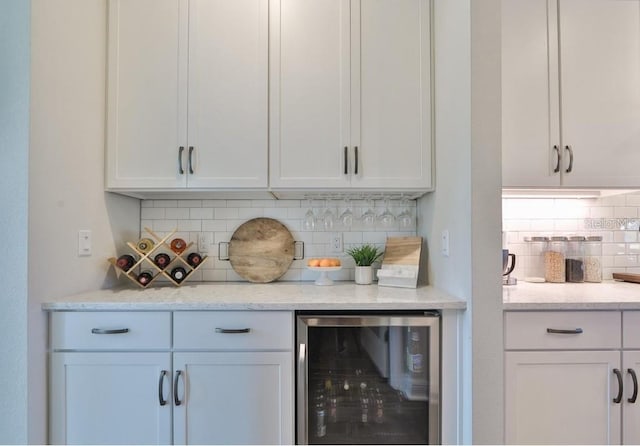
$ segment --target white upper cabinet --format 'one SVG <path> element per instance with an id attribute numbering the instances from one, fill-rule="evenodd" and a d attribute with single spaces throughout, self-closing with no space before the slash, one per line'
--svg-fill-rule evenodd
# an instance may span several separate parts
<path id="1" fill-rule="evenodd" d="M 640 176 L 636 167 L 640 161 L 640 10 L 640 2 L 631 0 L 504 0 L 502 24 L 503 38 L 502 55 L 503 111 L 503 187 L 555 186 L 584 187 L 640 187 Z"/>
<path id="2" fill-rule="evenodd" d="M 166 188 L 185 187 L 187 176 L 179 174 L 179 146 L 186 146 L 187 38 L 187 3 L 182 0 L 111 0 L 109 5 L 108 94 L 106 163 L 107 167 L 107 188 Z"/>
<path id="3" fill-rule="evenodd" d="M 425 190 L 431 188 L 431 87 L 430 2 L 426 0 L 382 0 L 376 1 L 340 0 L 304 2 L 297 0 L 271 1 L 270 75 L 270 185 L 274 188 L 319 188 L 410 189 Z"/>
<path id="4" fill-rule="evenodd" d="M 238 188 L 267 188 L 268 123 L 267 106 L 268 84 L 268 0 L 111 0 L 109 8 L 109 54 L 107 172 L 107 187 L 113 189 Z"/>

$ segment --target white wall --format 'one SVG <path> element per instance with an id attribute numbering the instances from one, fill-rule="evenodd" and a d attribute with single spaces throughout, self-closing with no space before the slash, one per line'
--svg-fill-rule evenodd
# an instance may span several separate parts
<path id="1" fill-rule="evenodd" d="M 500 0 L 473 2 L 469 0 L 434 0 L 435 80 L 435 107 L 436 189 L 419 201 L 418 233 L 427 239 L 429 255 L 428 278 L 431 284 L 467 301 L 468 309 L 462 317 L 462 334 L 459 346 L 461 392 L 458 396 L 461 413 L 458 422 L 458 442 L 502 444 L 502 326 L 500 266 L 500 63 L 499 19 Z M 450 255 L 446 258 L 440 253 L 442 230 L 448 230 L 450 237 Z"/>
<path id="2" fill-rule="evenodd" d="M 113 285 L 115 276 L 109 271 L 106 259 L 122 249 L 124 240 L 136 240 L 139 230 L 139 200 L 104 193 L 103 170 L 105 120 L 106 8 L 106 0 L 32 0 L 31 140 L 29 182 L 30 193 L 29 206 L 29 443 L 46 443 L 46 353 L 47 331 L 46 316 L 40 309 L 40 304 L 50 298 Z M 93 256 L 78 258 L 78 229 L 90 229 L 93 236 Z"/>
<path id="3" fill-rule="evenodd" d="M 0 354 L 3 359 L 0 363 L 0 444 L 18 444 L 27 442 L 27 245 L 28 163 L 29 141 L 29 28 L 30 3 L 23 0 L 2 0 L 0 4 L 0 155 L 4 169 L 0 179 L 0 226 L 3 230 L 3 245 L 0 266 L 0 281 L 2 288 L 0 295 Z"/>

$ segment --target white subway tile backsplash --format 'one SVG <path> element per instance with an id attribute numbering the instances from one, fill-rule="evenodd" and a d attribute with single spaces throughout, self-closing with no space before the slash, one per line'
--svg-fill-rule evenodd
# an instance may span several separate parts
<path id="1" fill-rule="evenodd" d="M 143 200 L 141 204 L 141 234 L 146 226 L 162 237 L 177 229 L 176 235 L 196 244 L 190 250 L 197 250 L 198 237 L 202 233 L 209 234 L 212 241 L 207 254 L 208 258 L 204 265 L 188 280 L 193 281 L 246 281 L 233 271 L 230 262 L 217 259 L 219 244 L 229 242 L 234 231 L 243 223 L 253 218 L 268 217 L 281 221 L 291 232 L 295 240 L 304 242 L 305 259 L 294 260 L 290 268 L 280 280 L 293 281 L 315 281 L 319 273 L 306 269 L 307 258 L 324 256 L 341 257 L 343 269 L 330 274 L 334 280 L 353 280 L 355 264 L 348 255 L 331 253 L 329 249 L 329 237 L 332 232 L 342 233 L 345 250 L 362 243 L 371 243 L 383 249 L 387 236 L 415 236 L 415 201 L 411 201 L 410 210 L 414 218 L 411 227 L 400 229 L 397 223 L 387 228 L 377 223 L 372 227 L 364 225 L 359 219 L 369 205 L 363 200 L 352 200 L 350 204 L 354 217 L 353 225 L 349 228 L 343 227 L 338 217 L 346 207 L 341 200 L 333 200 L 329 203 L 335 217 L 334 227 L 327 232 L 319 218 L 314 231 L 303 230 L 303 220 L 309 208 L 308 200 Z M 311 205 L 316 217 L 325 211 L 325 200 L 311 200 Z M 404 209 L 398 203 L 391 201 L 389 208 L 396 216 Z M 374 210 L 377 216 L 384 210 L 384 202 L 378 199 Z M 226 255 L 223 244 L 221 255 Z"/>
<path id="2" fill-rule="evenodd" d="M 214 215 L 214 210 L 211 208 L 189 208 L 189 217 L 187 218 L 200 220 L 207 219 L 213 219 Z"/>
<path id="3" fill-rule="evenodd" d="M 141 219 L 149 220 L 164 219 L 165 219 L 165 208 L 141 208 Z"/>
<path id="4" fill-rule="evenodd" d="M 603 279 L 610 280 L 613 272 L 630 272 L 640 268 L 640 192 L 594 199 L 503 199 L 503 229 L 505 233 L 503 239 L 504 246 L 518 255 L 514 275 L 519 278 L 526 277 L 527 266 L 530 262 L 527 249 L 523 249 L 523 242 L 526 237 L 537 235 L 598 235 L 602 237 L 602 251 Z M 551 207 L 553 215 L 546 214 Z"/>

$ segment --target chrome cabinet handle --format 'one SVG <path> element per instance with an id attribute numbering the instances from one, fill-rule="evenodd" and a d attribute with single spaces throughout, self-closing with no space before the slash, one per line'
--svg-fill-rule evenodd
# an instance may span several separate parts
<path id="1" fill-rule="evenodd" d="M 233 329 L 215 328 L 215 332 L 217 333 L 230 334 L 235 334 L 248 333 L 252 330 L 249 328 L 237 329 Z"/>
<path id="2" fill-rule="evenodd" d="M 617 396 L 613 399 L 613 402 L 617 404 L 621 402 L 622 398 L 623 390 L 623 382 L 622 375 L 619 369 L 615 368 L 617 369 L 613 369 L 613 372 L 616 376 L 618 383 L 618 392 Z"/>
<path id="3" fill-rule="evenodd" d="M 179 407 L 182 403 L 178 396 L 178 387 L 179 377 L 180 377 L 182 373 L 179 369 L 176 373 L 174 380 L 174 404 Z"/>
<path id="4" fill-rule="evenodd" d="M 626 400 L 630 403 L 635 403 L 638 395 L 638 383 L 636 374 L 634 370 L 628 367 L 627 372 L 631 375 L 633 383 L 633 393 L 631 397 Z"/>
<path id="5" fill-rule="evenodd" d="M 184 173 L 182 158 L 182 155 L 184 151 L 184 147 L 180 145 L 179 150 L 178 158 L 179 168 L 179 172 L 182 176 Z"/>
<path id="6" fill-rule="evenodd" d="M 124 334 L 129 332 L 129 328 L 113 329 L 107 329 L 93 328 L 91 331 L 92 334 L 97 334 L 101 335 L 106 334 L 106 335 L 115 334 Z"/>
<path id="7" fill-rule="evenodd" d="M 582 328 L 568 329 L 561 329 L 547 328 L 546 331 L 551 334 L 579 334 L 583 333 L 583 329 Z"/>
<path id="8" fill-rule="evenodd" d="M 561 157 L 561 153 L 559 149 L 558 145 L 554 145 L 553 148 L 556 152 L 557 158 L 556 166 L 553 171 L 554 173 L 558 173 L 560 171 Z"/>
<path id="9" fill-rule="evenodd" d="M 162 370 L 160 374 L 158 386 L 158 394 L 159 402 L 160 406 L 164 406 L 167 404 L 167 400 L 164 399 L 163 392 L 163 387 L 164 379 L 167 375 L 167 371 L 166 370 Z"/>
<path id="10" fill-rule="evenodd" d="M 565 171 L 566 173 L 570 173 L 572 171 L 573 165 L 573 161 L 574 157 L 572 148 L 568 145 L 565 146 L 565 151 L 568 151 L 570 159 L 569 160 L 569 165 Z"/>
<path id="11" fill-rule="evenodd" d="M 354 158 L 355 163 L 354 172 L 355 175 L 358 175 L 358 169 L 359 165 L 358 156 L 358 148 L 356 145 L 354 148 L 354 152 L 355 160 Z"/>
<path id="12" fill-rule="evenodd" d="M 344 148 L 344 175 L 347 175 L 348 173 L 348 148 L 346 145 Z"/>
<path id="13" fill-rule="evenodd" d="M 192 174 L 194 173 L 193 166 L 192 156 L 194 149 L 193 145 L 189 147 L 188 159 L 189 173 Z"/>

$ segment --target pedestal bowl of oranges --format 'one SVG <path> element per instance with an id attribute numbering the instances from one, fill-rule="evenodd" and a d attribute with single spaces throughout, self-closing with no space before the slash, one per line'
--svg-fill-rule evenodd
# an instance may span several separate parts
<path id="1" fill-rule="evenodd" d="M 317 285 L 322 285 L 324 286 L 333 284 L 333 280 L 327 274 L 332 271 L 337 271 L 342 269 L 341 261 L 337 258 L 312 258 L 307 261 L 307 269 L 315 271 L 319 271 L 320 275 L 314 283 Z"/>

